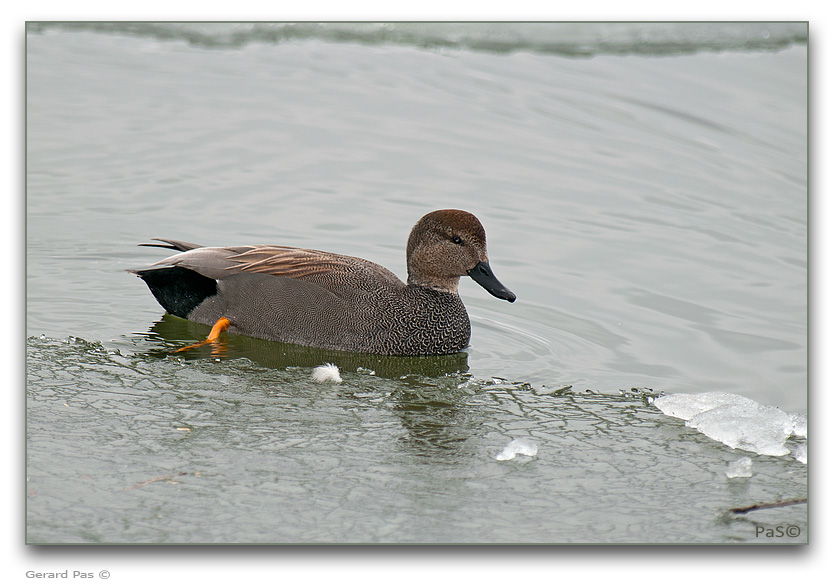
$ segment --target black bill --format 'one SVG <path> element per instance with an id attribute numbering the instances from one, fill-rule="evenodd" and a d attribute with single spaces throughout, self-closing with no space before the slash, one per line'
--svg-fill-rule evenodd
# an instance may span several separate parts
<path id="1" fill-rule="evenodd" d="M 506 300 L 512 303 L 516 300 L 516 295 L 508 289 L 496 278 L 487 261 L 482 261 L 475 265 L 475 267 L 468 271 L 468 275 L 495 297 Z"/>

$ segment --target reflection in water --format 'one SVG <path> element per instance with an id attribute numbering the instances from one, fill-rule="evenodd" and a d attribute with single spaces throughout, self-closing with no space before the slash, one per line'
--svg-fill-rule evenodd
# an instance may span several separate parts
<path id="1" fill-rule="evenodd" d="M 180 353 L 185 358 L 202 358 L 209 356 L 220 358 L 247 358 L 262 366 L 270 368 L 282 369 L 293 366 L 314 367 L 327 362 L 334 364 L 342 371 L 354 372 L 361 369 L 373 371 L 376 375 L 387 378 L 397 378 L 412 374 L 434 377 L 467 372 L 469 368 L 465 352 L 441 356 L 409 357 L 396 357 L 364 354 L 314 348 L 263 340 L 240 335 L 224 334 L 217 343 L 198 346 Z M 164 356 L 198 340 L 203 340 L 211 329 L 207 326 L 166 314 L 151 329 L 147 335 L 150 339 L 164 342 L 165 349 L 151 353 L 156 356 Z"/>
<path id="2" fill-rule="evenodd" d="M 393 402 L 392 412 L 399 417 L 407 433 L 399 438 L 398 443 L 403 450 L 414 455 L 432 457 L 442 454 L 467 458 L 472 454 L 466 449 L 467 441 L 472 438 L 472 431 L 479 428 L 481 424 L 473 424 L 472 418 L 477 416 L 478 410 L 471 405 L 471 395 L 473 391 L 457 377 L 446 378 L 446 384 L 438 380 L 407 380 L 390 398 Z"/>
<path id="3" fill-rule="evenodd" d="M 288 367 L 315 367 L 327 362 L 337 365 L 342 372 L 372 372 L 380 384 L 374 386 L 375 391 L 388 392 L 386 403 L 391 402 L 407 433 L 400 441 L 414 453 L 425 454 L 457 447 L 467 438 L 467 431 L 460 426 L 466 403 L 472 391 L 460 375 L 468 371 L 467 356 L 465 352 L 445 356 L 405 357 L 380 356 L 319 349 L 258 339 L 239 335 L 223 335 L 217 343 L 194 347 L 177 354 L 185 359 L 206 357 L 229 358 L 246 357 L 262 367 L 284 370 Z M 166 357 L 197 339 L 204 339 L 210 327 L 166 314 L 151 329 L 147 337 L 164 343 L 164 349 L 149 352 L 154 357 Z M 394 388 L 383 383 L 383 379 L 398 379 Z"/>

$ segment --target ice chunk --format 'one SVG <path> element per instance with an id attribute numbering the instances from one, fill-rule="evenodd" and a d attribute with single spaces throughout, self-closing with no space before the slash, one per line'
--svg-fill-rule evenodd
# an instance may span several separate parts
<path id="1" fill-rule="evenodd" d="M 653 403 L 665 414 L 686 420 L 686 426 L 694 428 L 711 438 L 735 449 L 740 449 L 764 455 L 781 456 L 790 453 L 784 442 L 794 432 L 795 423 L 790 416 L 777 408 L 759 404 L 747 398 L 729 393 L 710 392 L 695 395 L 685 394 L 673 394 L 657 398 Z"/>
<path id="2" fill-rule="evenodd" d="M 796 437 L 807 438 L 807 416 L 801 415 L 802 414 L 791 413 L 790 417 L 793 424 L 793 430 L 792 435 Z"/>
<path id="3" fill-rule="evenodd" d="M 730 404 L 741 405 L 755 404 L 755 402 L 739 395 L 721 392 L 709 392 L 698 394 L 687 394 L 683 393 L 664 395 L 655 399 L 654 403 L 664 414 L 689 421 L 696 415 L 719 406 Z"/>
<path id="4" fill-rule="evenodd" d="M 328 382 L 334 382 L 338 383 L 342 382 L 339 369 L 336 365 L 330 363 L 326 363 L 315 368 L 312 373 L 312 377 L 313 381 L 321 383 Z"/>
<path id="5" fill-rule="evenodd" d="M 781 456 L 790 453 L 784 442 L 791 435 L 793 427 L 788 415 L 776 408 L 755 404 L 751 405 L 723 405 L 694 416 L 686 425 L 695 428 L 709 437 L 730 447 L 753 452 L 764 455 Z"/>
<path id="6" fill-rule="evenodd" d="M 725 475 L 729 478 L 736 478 L 738 477 L 747 478 L 752 476 L 752 460 L 748 457 L 743 457 L 730 463 L 729 464 Z"/>
<path id="7" fill-rule="evenodd" d="M 512 459 L 519 455 L 529 456 L 531 457 L 536 456 L 538 449 L 537 444 L 528 438 L 518 438 L 512 440 L 499 454 L 495 456 L 496 460 L 502 461 Z"/>

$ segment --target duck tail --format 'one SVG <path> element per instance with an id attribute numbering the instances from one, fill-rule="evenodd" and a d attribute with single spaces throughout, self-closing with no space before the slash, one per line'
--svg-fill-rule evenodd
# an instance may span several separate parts
<path id="1" fill-rule="evenodd" d="M 201 248 L 204 246 L 188 242 L 166 239 L 155 238 L 151 239 L 165 244 L 149 243 L 145 243 L 139 244 L 139 246 L 156 247 L 170 249 L 183 252 L 197 248 Z"/>
<path id="2" fill-rule="evenodd" d="M 183 267 L 165 267 L 129 271 L 140 277 L 148 286 L 154 296 L 160 304 L 169 314 L 185 318 L 206 299 L 217 294 L 217 282 L 194 271 Z"/>

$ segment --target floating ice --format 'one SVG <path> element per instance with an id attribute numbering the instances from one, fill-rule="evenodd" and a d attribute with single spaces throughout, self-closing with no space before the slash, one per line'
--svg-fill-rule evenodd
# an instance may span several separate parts
<path id="1" fill-rule="evenodd" d="M 518 438 L 512 440 L 495 458 L 500 461 L 509 460 L 514 458 L 518 455 L 528 456 L 532 457 L 536 455 L 538 450 L 537 444 L 528 438 Z"/>
<path id="2" fill-rule="evenodd" d="M 661 411 L 667 415 L 686 420 L 690 420 L 696 415 L 722 405 L 733 404 L 756 404 L 749 399 L 734 394 L 718 392 L 709 392 L 698 394 L 674 394 L 664 395 L 655 399 L 654 403 Z"/>
<path id="3" fill-rule="evenodd" d="M 790 415 L 793 425 L 793 431 L 792 435 L 803 438 L 807 438 L 807 417 L 803 415 L 799 414 L 791 413 Z"/>
<path id="4" fill-rule="evenodd" d="M 752 477 L 752 460 L 748 457 L 743 457 L 730 463 L 729 464 L 726 473 L 727 478 L 735 478 L 739 477 L 744 478 Z"/>
<path id="5" fill-rule="evenodd" d="M 312 373 L 312 377 L 313 381 L 321 383 L 328 382 L 334 382 L 338 383 L 342 382 L 342 378 L 340 376 L 340 371 L 336 365 L 330 363 L 326 363 L 315 368 Z"/>
<path id="6" fill-rule="evenodd" d="M 692 427 L 711 438 L 730 447 L 765 455 L 776 456 L 787 455 L 790 451 L 785 445 L 785 440 L 792 435 L 797 435 L 802 425 L 799 420 L 802 416 L 790 416 L 777 408 L 759 404 L 754 401 L 738 395 L 720 392 L 710 392 L 699 394 L 674 394 L 662 396 L 655 399 L 654 404 L 665 414 L 685 420 L 688 427 Z"/>

